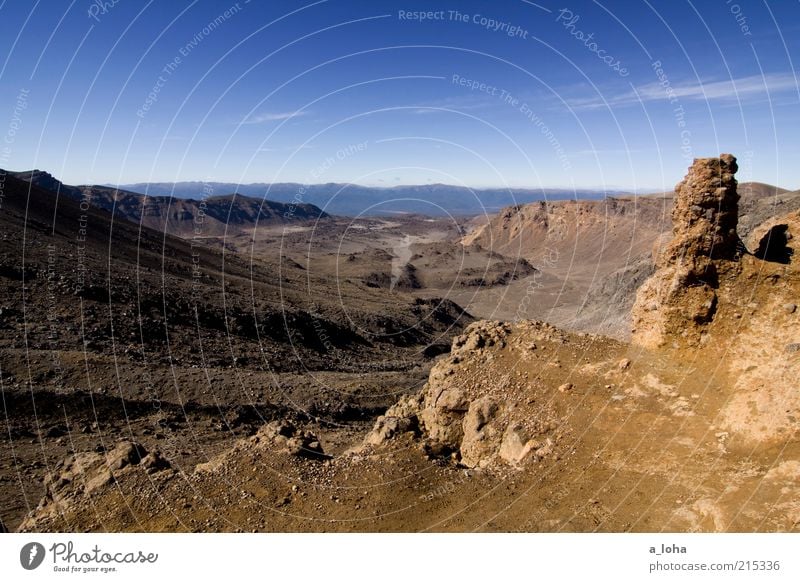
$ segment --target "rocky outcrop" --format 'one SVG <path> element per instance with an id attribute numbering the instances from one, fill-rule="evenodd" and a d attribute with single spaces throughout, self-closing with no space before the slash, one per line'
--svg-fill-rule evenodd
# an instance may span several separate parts
<path id="1" fill-rule="evenodd" d="M 798 252 L 798 236 L 800 236 L 800 211 L 781 216 L 773 217 L 765 221 L 753 230 L 747 240 L 747 247 L 753 251 L 754 256 L 762 260 L 789 265 Z"/>
<path id="2" fill-rule="evenodd" d="M 796 259 L 800 250 L 800 211 L 769 220 L 755 229 L 746 242 L 753 255 L 742 257 L 742 274 L 722 288 L 721 302 L 731 316 L 714 323 L 713 338 L 725 351 L 717 359 L 725 364 L 731 378 L 729 395 L 720 413 L 721 427 L 743 437 L 749 443 L 783 441 L 789 435 L 797 434 L 800 415 L 800 393 L 797 389 L 797 379 L 800 374 L 800 268 Z"/>
<path id="3" fill-rule="evenodd" d="M 531 387 L 519 377 L 520 372 L 505 368 L 502 362 L 507 358 L 528 360 L 537 349 L 543 358 L 552 357 L 555 348 L 566 343 L 567 334 L 545 323 L 530 321 L 514 325 L 495 321 L 482 321 L 470 325 L 463 334 L 454 339 L 450 356 L 435 365 L 422 392 L 416 395 L 404 397 L 377 420 L 375 427 L 366 440 L 368 445 L 379 446 L 405 433 L 421 436 L 427 451 L 434 456 L 452 456 L 465 466 L 473 468 L 491 468 L 514 467 L 555 455 L 556 443 L 561 433 L 559 418 L 551 398 L 532 396 Z M 553 383 L 549 383 L 541 392 L 552 392 Z"/>
<path id="4" fill-rule="evenodd" d="M 199 464 L 195 467 L 195 474 L 201 475 L 218 473 L 223 470 L 233 457 L 245 450 L 267 452 L 272 455 L 277 454 L 283 456 L 316 460 L 321 460 L 331 458 L 324 451 L 319 439 L 314 433 L 301 429 L 292 422 L 284 419 L 270 422 L 262 426 L 254 435 L 247 438 L 238 440 L 231 449 L 212 458 L 207 462 Z"/>
<path id="5" fill-rule="evenodd" d="M 159 451 L 155 450 L 149 452 L 140 444 L 130 441 L 121 441 L 112 449 L 105 453 L 93 452 L 78 453 L 57 464 L 53 472 L 46 476 L 44 481 L 45 495 L 34 513 L 21 523 L 19 531 L 26 531 L 37 527 L 38 520 L 46 519 L 63 511 L 87 496 L 113 483 L 118 478 L 134 468 L 140 468 L 150 475 L 171 469 L 170 463 Z"/>
<path id="6" fill-rule="evenodd" d="M 686 178 L 677 186 L 673 219 L 673 238 L 657 256 L 655 273 L 638 291 L 632 314 L 633 323 L 632 340 L 634 344 L 648 348 L 666 347 L 675 352 L 671 355 L 678 362 L 698 361 L 715 362 L 706 372 L 710 376 L 724 370 L 728 377 L 724 384 L 724 400 L 716 411 L 720 434 L 734 436 L 748 447 L 761 443 L 781 442 L 796 431 L 800 405 L 796 382 L 800 369 L 796 346 L 800 346 L 800 318 L 797 314 L 797 299 L 800 295 L 800 271 L 796 262 L 797 238 L 800 234 L 800 215 L 796 212 L 774 217 L 753 228 L 744 245 L 737 235 L 738 198 L 734 176 L 737 166 L 734 156 L 722 154 L 721 158 L 696 159 Z"/>
<path id="7" fill-rule="evenodd" d="M 260 429 L 252 439 L 256 444 L 265 445 L 276 448 L 294 456 L 310 458 L 326 458 L 318 437 L 314 434 L 300 429 L 288 421 L 281 420 L 270 422 Z"/>
<path id="8" fill-rule="evenodd" d="M 739 241 L 736 230 L 738 215 L 737 183 L 734 177 L 737 167 L 735 156 L 724 154 L 718 158 L 701 158 L 695 160 L 684 180 L 676 186 L 673 212 L 673 238 L 657 255 L 655 274 L 641 286 L 632 311 L 632 339 L 635 344 L 650 348 L 662 346 L 669 340 L 695 345 L 700 341 L 705 328 L 713 319 L 718 303 L 717 292 L 720 268 L 729 268 L 736 257 Z"/>
<path id="9" fill-rule="evenodd" d="M 796 268 L 791 264 L 798 225 L 797 217 L 778 217 L 754 230 L 748 244 L 753 253 L 746 253 L 736 231 L 738 215 L 737 166 L 734 156 L 724 155 L 718 158 L 697 159 L 675 190 L 672 237 L 657 255 L 654 274 L 639 289 L 633 311 L 633 343 L 651 349 L 669 344 L 678 362 L 701 353 L 711 362 L 728 362 L 735 381 L 719 411 L 723 426 L 750 440 L 770 440 L 788 432 L 800 403 L 787 383 L 794 376 L 794 355 L 799 344 L 773 338 L 769 328 L 782 329 L 793 342 L 798 330 L 797 305 L 791 299 L 797 291 Z M 451 354 L 434 367 L 422 393 L 404 398 L 381 417 L 366 442 L 377 446 L 410 432 L 422 438 L 428 451 L 435 455 L 451 455 L 468 467 L 487 468 L 520 464 L 558 454 L 560 429 L 558 404 L 573 393 L 578 370 L 590 376 L 595 365 L 582 360 L 566 377 L 556 372 L 570 349 L 580 351 L 581 338 L 540 322 L 506 323 L 483 320 L 468 327 L 464 334 L 454 339 Z M 667 389 L 661 396 L 669 400 L 669 415 L 684 417 L 694 415 L 689 397 Z M 541 366 L 537 376 L 548 381 L 542 386 L 519 381 L 517 369 L 535 362 Z M 615 402 L 647 393 L 647 388 L 633 387 L 612 396 Z M 618 373 L 625 374 L 632 363 L 626 358 Z M 555 363 L 542 356 L 558 352 Z M 603 387 L 613 391 L 614 383 Z"/>

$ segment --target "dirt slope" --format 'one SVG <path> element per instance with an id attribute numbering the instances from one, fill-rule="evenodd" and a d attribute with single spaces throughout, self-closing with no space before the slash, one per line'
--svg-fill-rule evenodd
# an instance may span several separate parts
<path id="1" fill-rule="evenodd" d="M 796 531 L 800 525 L 800 510 L 796 494 L 800 449 L 794 439 L 779 447 L 749 446 L 737 433 L 718 427 L 716 417 L 727 396 L 721 390 L 729 381 L 728 371 L 642 352 L 612 340 L 569 334 L 538 324 L 509 325 L 483 322 L 454 343 L 463 348 L 485 341 L 483 348 L 458 351 L 437 365 L 421 400 L 430 403 L 435 412 L 419 426 L 417 416 L 390 416 L 409 406 L 401 404 L 380 420 L 367 444 L 331 459 L 309 458 L 276 435 L 293 432 L 283 424 L 269 426 L 192 471 L 154 470 L 148 461 L 109 470 L 117 455 L 87 460 L 95 463 L 73 478 L 71 487 L 52 487 L 47 499 L 25 524 L 23 530 L 242 531 Z M 464 427 L 454 442 L 440 439 L 451 426 Z M 499 404 L 496 413 L 481 417 L 487 398 Z M 461 406 L 455 397 L 434 396 L 437 391 L 458 392 L 467 399 Z M 55 476 L 75 474 L 74 465 L 58 466 Z M 452 417 L 431 438 L 431 430 L 442 417 Z"/>
<path id="2" fill-rule="evenodd" d="M 69 457 L 53 470 L 43 502 L 25 521 L 22 530 L 333 531 L 800 531 L 800 449 L 796 381 L 800 365 L 800 314 L 794 301 L 800 294 L 800 273 L 796 261 L 800 214 L 781 216 L 752 234 L 756 253 L 741 255 L 735 242 L 736 208 L 735 159 L 724 157 L 697 161 L 676 193 L 674 236 L 636 302 L 634 345 L 599 336 L 571 333 L 540 322 L 477 321 L 453 341 L 451 353 L 438 360 L 421 392 L 403 397 L 380 417 L 364 442 L 331 457 L 319 454 L 318 435 L 285 419 L 267 423 L 253 436 L 188 471 L 160 463 L 158 449 L 141 450 L 136 443 L 122 443 L 106 455 Z M 691 274 L 715 270 L 715 280 L 664 276 L 681 268 L 689 260 Z M 699 319 L 694 315 L 708 293 L 714 293 L 715 307 Z M 707 207 L 691 203 L 708 196 Z"/>
<path id="3" fill-rule="evenodd" d="M 5 438 L 0 442 L 0 520 L 13 529 L 42 496 L 44 478 L 64 455 L 112 450 L 118 437 L 137 438 L 145 447 L 161 446 L 174 467 L 185 469 L 230 445 L 231 440 L 254 432 L 266 420 L 279 417 L 316 425 L 326 450 L 339 450 L 368 428 L 375 416 L 404 393 L 420 388 L 434 357 L 471 318 L 450 301 L 420 299 L 398 292 L 390 296 L 356 282 L 335 282 L 276 256 L 244 258 L 120 220 L 101 210 L 80 204 L 6 174 L 0 211 L 0 387 Z"/>

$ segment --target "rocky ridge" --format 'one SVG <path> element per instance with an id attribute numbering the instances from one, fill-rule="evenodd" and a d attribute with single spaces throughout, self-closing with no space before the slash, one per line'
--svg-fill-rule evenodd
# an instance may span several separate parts
<path id="1" fill-rule="evenodd" d="M 737 235 L 737 165 L 734 157 L 725 153 L 718 158 L 696 159 L 684 180 L 677 185 L 673 212 L 673 235 L 657 255 L 655 271 L 639 289 L 633 311 L 633 347 L 642 359 L 657 357 L 648 351 L 664 348 L 673 364 L 698 366 L 700 358 L 714 363 L 709 382 L 730 378 L 730 387 L 720 390 L 723 397 L 715 411 L 715 422 L 749 444 L 781 441 L 797 432 L 800 402 L 791 380 L 799 371 L 800 322 L 795 301 L 800 295 L 800 281 L 794 259 L 800 223 L 799 212 L 768 220 L 751 233 L 746 246 Z M 471 325 L 453 343 L 451 356 L 435 365 L 421 394 L 406 397 L 380 418 L 367 443 L 378 445 L 405 431 L 417 432 L 433 453 L 449 453 L 469 468 L 520 464 L 521 460 L 549 455 L 568 426 L 559 421 L 557 409 L 542 406 L 541 394 L 555 394 L 554 384 L 536 389 L 536 397 L 530 397 L 535 384 L 527 380 L 524 390 L 507 390 L 514 372 L 489 377 L 488 361 L 502 357 L 508 349 L 519 352 L 509 365 L 512 371 L 519 361 L 539 357 L 536 351 L 562 342 L 581 350 L 582 335 L 574 336 L 540 322 L 523 322 L 516 325 L 482 321 Z M 685 396 L 673 402 L 672 413 L 693 413 Z M 463 372 L 465 362 L 474 363 L 481 376 Z M 568 393 L 574 384 L 566 381 L 557 390 Z M 651 378 L 645 382 L 659 387 L 662 381 Z M 625 358 L 619 367 L 626 370 L 631 361 Z M 628 388 L 630 394 L 642 394 L 641 388 Z"/>
<path id="2" fill-rule="evenodd" d="M 198 184 L 198 189 L 192 193 L 193 198 L 182 198 L 169 195 L 152 196 L 111 187 L 92 185 L 73 186 L 64 184 L 47 172 L 36 170 L 8 173 L 12 176 L 64 197 L 80 202 L 89 203 L 93 208 L 108 211 L 118 220 L 125 220 L 167 234 L 184 238 L 197 239 L 212 237 L 231 236 L 273 226 L 311 223 L 328 220 L 330 216 L 315 205 L 300 202 L 286 203 L 234 193 L 221 195 L 208 184 Z"/>
<path id="3" fill-rule="evenodd" d="M 434 455 L 451 454 L 469 468 L 489 468 L 504 464 L 517 465 L 529 459 L 538 460 L 553 455 L 562 436 L 559 407 L 552 399 L 557 396 L 552 386 L 532 379 L 538 399 L 519 386 L 530 381 L 528 374 L 481 374 L 481 370 L 496 370 L 494 366 L 481 365 L 497 360 L 515 358 L 532 359 L 537 351 L 546 358 L 567 342 L 567 334 L 547 324 L 539 322 L 526 322 L 514 326 L 503 322 L 481 321 L 469 326 L 463 335 L 454 338 L 451 355 L 434 366 L 424 390 L 419 395 L 405 397 L 378 419 L 375 429 L 367 438 L 367 443 L 377 445 L 399 433 L 415 431 L 424 436 L 427 450 Z"/>

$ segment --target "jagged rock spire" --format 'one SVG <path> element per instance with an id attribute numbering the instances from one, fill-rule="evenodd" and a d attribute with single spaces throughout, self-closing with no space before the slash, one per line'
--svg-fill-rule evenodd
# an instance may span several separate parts
<path id="1" fill-rule="evenodd" d="M 656 273 L 639 289 L 632 313 L 633 326 L 632 337 L 634 343 L 647 347 L 657 347 L 666 343 L 668 338 L 683 339 L 690 345 L 698 341 L 703 327 L 711 321 L 717 308 L 718 261 L 735 259 L 739 239 L 736 230 L 738 219 L 738 202 L 737 183 L 734 176 L 738 168 L 735 156 L 723 154 L 718 158 L 703 158 L 695 159 L 686 176 L 676 187 L 673 211 L 673 238 L 661 251 L 656 260 Z"/>
<path id="2" fill-rule="evenodd" d="M 729 154 L 723 154 L 718 158 L 701 158 L 695 159 L 686 176 L 675 188 L 675 200 L 672 213 L 673 225 L 673 238 L 660 257 L 671 263 L 678 257 L 690 255 L 708 257 L 714 259 L 731 259 L 735 256 L 738 239 L 736 231 L 738 220 L 738 203 L 737 182 L 734 176 L 738 169 L 736 158 Z"/>

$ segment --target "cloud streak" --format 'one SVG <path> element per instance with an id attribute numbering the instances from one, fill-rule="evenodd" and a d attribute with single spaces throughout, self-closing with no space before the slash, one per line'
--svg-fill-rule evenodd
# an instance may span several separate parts
<path id="1" fill-rule="evenodd" d="M 308 111 L 295 111 L 293 112 L 263 113 L 252 116 L 241 122 L 244 125 L 249 125 L 262 124 L 277 121 L 281 121 L 297 117 L 300 117 L 308 115 Z"/>
<path id="2" fill-rule="evenodd" d="M 671 94 L 679 100 L 694 101 L 728 101 L 734 103 L 738 100 L 744 102 L 760 99 L 779 93 L 798 90 L 798 79 L 792 74 L 767 74 L 763 76 L 757 75 L 726 80 L 712 80 L 688 83 L 679 83 L 671 84 Z M 637 86 L 634 90 L 603 97 L 598 96 L 590 98 L 568 100 L 569 105 L 576 109 L 596 109 L 634 105 L 639 103 L 669 99 L 666 87 L 657 82 Z"/>
<path id="3" fill-rule="evenodd" d="M 306 145 L 295 146 L 273 147 L 262 147 L 258 148 L 257 152 L 275 152 L 290 151 L 294 152 L 302 150 L 314 149 L 316 147 L 311 145 L 306 144 Z"/>
<path id="4" fill-rule="evenodd" d="M 495 98 L 487 96 L 467 95 L 458 95 L 427 102 L 416 105 L 416 109 L 409 110 L 415 114 L 425 114 L 442 113 L 442 110 L 469 111 L 473 111 L 492 108 L 496 106 L 499 100 Z"/>

